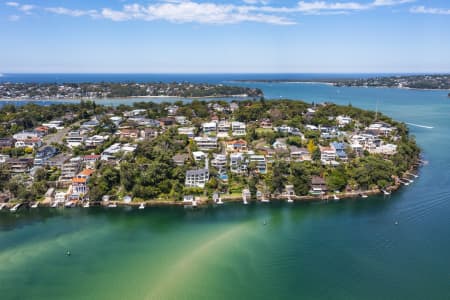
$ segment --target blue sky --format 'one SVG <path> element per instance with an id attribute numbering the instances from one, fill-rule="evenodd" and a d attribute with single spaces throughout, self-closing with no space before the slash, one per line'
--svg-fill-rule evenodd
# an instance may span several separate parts
<path id="1" fill-rule="evenodd" d="M 47 1 L 0 1 L 0 34 L 2 41 L 0 60 L 0 73 L 17 72 L 45 73 L 50 72 L 141 73 L 307 73 L 450 72 L 450 0 L 358 0 L 314 1 L 236 0 L 232 1 L 216 0 L 171 0 L 149 1 L 131 0 Z"/>

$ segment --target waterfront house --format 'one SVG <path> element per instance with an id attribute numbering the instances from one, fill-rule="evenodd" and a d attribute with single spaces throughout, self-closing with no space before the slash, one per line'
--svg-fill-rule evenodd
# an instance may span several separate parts
<path id="1" fill-rule="evenodd" d="M 376 136 L 387 136 L 391 134 L 394 130 L 394 128 L 390 125 L 384 122 L 379 121 L 370 125 L 366 128 L 365 132 Z"/>
<path id="2" fill-rule="evenodd" d="M 215 122 L 204 122 L 206 123 L 202 123 L 202 130 L 204 134 L 209 135 L 215 135 L 217 132 L 217 123 Z"/>
<path id="3" fill-rule="evenodd" d="M 75 157 L 70 159 L 63 164 L 61 168 L 61 174 L 59 180 L 60 183 L 64 186 L 68 185 L 71 182 L 72 178 L 76 176 L 76 175 L 79 171 L 81 167 L 82 160 L 81 157 Z"/>
<path id="4" fill-rule="evenodd" d="M 83 198 L 88 192 L 89 191 L 87 183 L 94 171 L 90 169 L 85 169 L 72 179 L 72 192 L 70 196 L 71 200 L 78 200 Z"/>
<path id="5" fill-rule="evenodd" d="M 165 118 L 161 118 L 159 119 L 160 125 L 161 126 L 168 127 L 166 126 L 171 126 L 175 124 L 175 120 L 174 118 L 166 117 Z"/>
<path id="6" fill-rule="evenodd" d="M 311 179 L 311 188 L 310 193 L 316 195 L 321 195 L 327 191 L 328 190 L 324 178 L 317 176 L 313 176 Z"/>
<path id="7" fill-rule="evenodd" d="M 231 128 L 231 126 L 230 122 L 226 121 L 219 121 L 218 125 L 217 126 L 217 136 L 220 137 L 227 137 L 229 136 L 229 132 Z"/>
<path id="8" fill-rule="evenodd" d="M 321 154 L 321 158 L 322 162 L 327 163 L 331 163 L 329 162 L 335 161 L 336 157 L 336 153 L 335 149 L 331 147 L 319 146 Z"/>
<path id="9" fill-rule="evenodd" d="M 235 136 L 245 136 L 246 134 L 246 124 L 242 122 L 232 122 L 231 127 L 232 131 L 232 135 Z"/>
<path id="10" fill-rule="evenodd" d="M 35 156 L 34 163 L 35 166 L 43 166 L 47 164 L 47 160 L 54 156 L 58 153 L 58 149 L 52 146 L 47 146 L 37 151 Z"/>
<path id="11" fill-rule="evenodd" d="M 276 139 L 276 140 L 272 145 L 273 148 L 275 149 L 279 149 L 286 150 L 287 148 L 286 139 Z"/>
<path id="12" fill-rule="evenodd" d="M 205 169 L 191 170 L 186 171 L 185 186 L 188 187 L 193 187 L 204 188 L 209 179 L 209 172 L 208 168 L 203 168 Z"/>
<path id="13" fill-rule="evenodd" d="M 247 151 L 247 142 L 244 140 L 243 139 L 239 139 L 239 140 L 228 141 L 226 144 L 226 150 L 229 152 L 242 152 Z"/>
<path id="14" fill-rule="evenodd" d="M 266 129 L 272 129 L 272 121 L 269 119 L 264 119 L 260 121 L 260 127 Z"/>
<path id="15" fill-rule="evenodd" d="M 248 162 L 246 158 L 243 153 L 238 153 L 240 152 L 236 153 L 231 153 L 230 156 L 230 171 L 234 173 L 238 173 L 238 174 L 247 172 L 248 164 Z"/>
<path id="16" fill-rule="evenodd" d="M 125 112 L 122 114 L 126 117 L 132 117 L 140 115 L 142 115 L 146 114 L 147 111 L 144 109 L 136 109 L 134 110 Z"/>
<path id="17" fill-rule="evenodd" d="M 347 116 L 340 115 L 336 117 L 336 121 L 339 127 L 343 127 L 351 123 L 352 122 L 352 118 Z"/>
<path id="18" fill-rule="evenodd" d="M 307 149 L 305 148 L 301 148 L 294 146 L 290 146 L 289 148 L 290 152 L 290 156 L 291 160 L 298 161 L 311 161 L 311 155 Z"/>
<path id="19" fill-rule="evenodd" d="M 256 166 L 256 170 L 255 171 L 262 174 L 265 174 L 267 170 L 267 164 L 266 157 L 263 155 L 258 155 L 252 154 L 254 155 L 250 155 L 249 158 L 250 163 L 254 162 Z"/>
<path id="20" fill-rule="evenodd" d="M 283 126 L 275 127 L 274 126 L 274 131 L 285 134 L 291 134 L 293 132 L 294 128 L 286 125 L 281 125 Z"/>
<path id="21" fill-rule="evenodd" d="M 185 116 L 175 116 L 175 120 L 178 124 L 183 125 L 185 125 L 189 123 L 189 122 Z"/>
<path id="22" fill-rule="evenodd" d="M 35 138 L 41 138 L 42 134 L 42 133 L 34 131 L 23 131 L 18 133 L 17 133 L 13 135 L 13 138 L 18 141 L 20 141 Z"/>
<path id="23" fill-rule="evenodd" d="M 121 139 L 131 139 L 135 140 L 135 139 L 139 138 L 140 134 L 140 133 L 138 129 L 120 129 L 118 133 Z"/>
<path id="24" fill-rule="evenodd" d="M 145 140 L 151 140 L 157 137 L 159 133 L 157 129 L 151 128 L 146 128 L 142 130 L 141 131 L 141 137 Z"/>
<path id="25" fill-rule="evenodd" d="M 187 138 L 193 138 L 195 135 L 195 127 L 179 127 L 177 130 L 179 135 L 185 135 L 189 137 Z"/>
<path id="26" fill-rule="evenodd" d="M 95 148 L 103 144 L 109 137 L 110 136 L 95 135 L 87 138 L 86 138 L 84 142 L 86 147 L 89 148 Z"/>
<path id="27" fill-rule="evenodd" d="M 11 138 L 0 138 L 0 150 L 6 149 L 9 148 L 13 148 L 15 144 L 16 140 L 17 139 Z"/>
<path id="28" fill-rule="evenodd" d="M 71 148 L 76 147 L 82 146 L 86 138 L 85 137 L 81 132 L 81 131 L 77 130 L 79 131 L 72 131 L 67 134 L 66 139 L 67 146 Z"/>
<path id="29" fill-rule="evenodd" d="M 222 154 L 214 154 L 214 158 L 211 161 L 211 165 L 216 168 L 220 171 L 225 169 L 226 168 L 227 160 L 227 156 Z"/>
<path id="30" fill-rule="evenodd" d="M 10 173 L 13 174 L 21 174 L 28 173 L 30 170 L 33 164 L 33 159 L 31 158 L 9 158 L 6 162 L 9 168 Z"/>
<path id="31" fill-rule="evenodd" d="M 101 156 L 102 155 L 96 155 L 92 154 L 90 155 L 86 155 L 82 157 L 82 161 L 86 164 L 90 164 L 91 165 L 95 164 L 96 161 L 100 160 Z"/>
<path id="32" fill-rule="evenodd" d="M 184 162 L 189 159 L 189 155 L 187 154 L 177 154 L 172 157 L 172 159 L 173 161 L 176 166 L 182 166 L 186 163 Z"/>
<path id="33" fill-rule="evenodd" d="M 23 148 L 27 147 L 32 148 L 38 148 L 42 146 L 42 141 L 40 138 L 36 137 L 32 137 L 27 139 L 17 140 L 15 143 L 15 147 L 18 148 Z"/>
<path id="34" fill-rule="evenodd" d="M 38 132 L 41 136 L 44 136 L 48 134 L 49 128 L 50 127 L 44 126 L 39 126 L 35 128 L 34 131 Z"/>
<path id="35" fill-rule="evenodd" d="M 195 151 L 193 152 L 192 153 L 193 157 L 196 162 L 198 161 L 202 161 L 206 159 L 207 155 L 202 151 Z"/>
<path id="36" fill-rule="evenodd" d="M 216 137 L 195 137 L 194 140 L 196 143 L 199 150 L 207 151 L 210 150 L 216 150 L 218 145 L 218 138 Z"/>
<path id="37" fill-rule="evenodd" d="M 345 144 L 340 142 L 332 142 L 330 145 L 331 148 L 334 149 L 335 152 L 337 157 L 341 160 L 345 161 L 349 158 L 348 157 L 345 151 Z"/>

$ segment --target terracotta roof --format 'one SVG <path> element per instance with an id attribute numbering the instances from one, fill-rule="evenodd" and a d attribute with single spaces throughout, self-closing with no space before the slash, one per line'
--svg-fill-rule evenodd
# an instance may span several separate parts
<path id="1" fill-rule="evenodd" d="M 95 171 L 90 169 L 86 169 L 84 170 L 79 173 L 79 175 L 84 176 L 91 176 L 94 172 Z"/>
<path id="2" fill-rule="evenodd" d="M 74 177 L 73 179 L 72 177 L 72 182 L 75 183 L 86 183 L 87 181 L 87 179 L 85 178 L 78 177 Z"/>

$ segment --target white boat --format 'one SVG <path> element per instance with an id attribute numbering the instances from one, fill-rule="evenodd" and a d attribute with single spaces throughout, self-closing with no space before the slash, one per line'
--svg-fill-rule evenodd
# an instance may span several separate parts
<path id="1" fill-rule="evenodd" d="M 58 206 L 58 202 L 56 201 L 52 203 L 51 206 L 52 208 L 56 208 Z"/>
<path id="2" fill-rule="evenodd" d="M 293 199 L 292 200 L 290 196 L 288 196 L 288 198 L 287 202 L 289 203 L 293 203 L 294 202 Z"/>
<path id="3" fill-rule="evenodd" d="M 223 201 L 221 199 L 220 197 L 216 203 L 219 205 L 222 205 L 223 203 Z"/>
<path id="4" fill-rule="evenodd" d="M 340 200 L 340 198 L 335 194 L 334 193 L 333 198 L 335 201 Z"/>
<path id="5" fill-rule="evenodd" d="M 37 208 L 39 204 L 39 202 L 37 201 L 31 205 L 31 208 Z"/>
<path id="6" fill-rule="evenodd" d="M 118 205 L 114 202 L 107 205 L 109 206 L 107 207 L 112 208 L 116 208 L 117 206 Z"/>
<path id="7" fill-rule="evenodd" d="M 364 194 L 361 194 L 361 197 L 364 198 L 368 198 L 368 195 Z"/>
<path id="8" fill-rule="evenodd" d="M 89 208 L 90 206 L 90 204 L 88 200 L 87 202 L 83 204 L 83 208 Z"/>
<path id="9" fill-rule="evenodd" d="M 260 200 L 262 201 L 260 202 L 264 203 L 268 203 L 271 201 L 268 199 L 264 198 Z"/>
<path id="10" fill-rule="evenodd" d="M 21 203 L 19 203 L 15 205 L 9 210 L 12 212 L 16 212 L 21 205 Z"/>
<path id="11" fill-rule="evenodd" d="M 145 208 L 145 206 L 144 202 L 142 202 L 139 207 L 140 210 L 141 208 L 141 210 Z"/>
<path id="12" fill-rule="evenodd" d="M 75 202 L 73 201 L 69 201 L 65 203 L 65 207 L 67 208 L 71 208 L 75 206 Z"/>
<path id="13" fill-rule="evenodd" d="M 385 196 L 386 195 L 390 195 L 391 193 L 385 190 L 382 190 Z"/>
<path id="14" fill-rule="evenodd" d="M 247 201 L 244 197 L 243 202 L 243 204 L 246 205 L 249 203 Z"/>

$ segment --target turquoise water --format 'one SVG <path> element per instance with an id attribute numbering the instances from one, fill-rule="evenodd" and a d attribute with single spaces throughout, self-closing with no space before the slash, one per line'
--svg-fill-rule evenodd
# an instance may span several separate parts
<path id="1" fill-rule="evenodd" d="M 274 203 L 245 206 L 238 204 L 226 204 L 220 207 L 191 210 L 180 208 L 113 209 L 52 209 L 23 210 L 16 214 L 0 211 L 0 299 L 298 299 L 450 299 L 450 289 L 450 146 L 450 100 L 446 92 L 364 88 L 339 88 L 317 84 L 285 84 L 239 83 L 263 88 L 267 98 L 291 98 L 317 102 L 330 101 L 376 110 L 377 102 L 379 110 L 401 121 L 434 127 L 430 129 L 410 125 L 410 129 L 423 149 L 424 157 L 429 163 L 420 170 L 420 176 L 413 184 L 386 198 L 381 196 L 327 203 L 301 204 Z M 66 249 L 71 249 L 72 256 L 65 256 Z"/>

